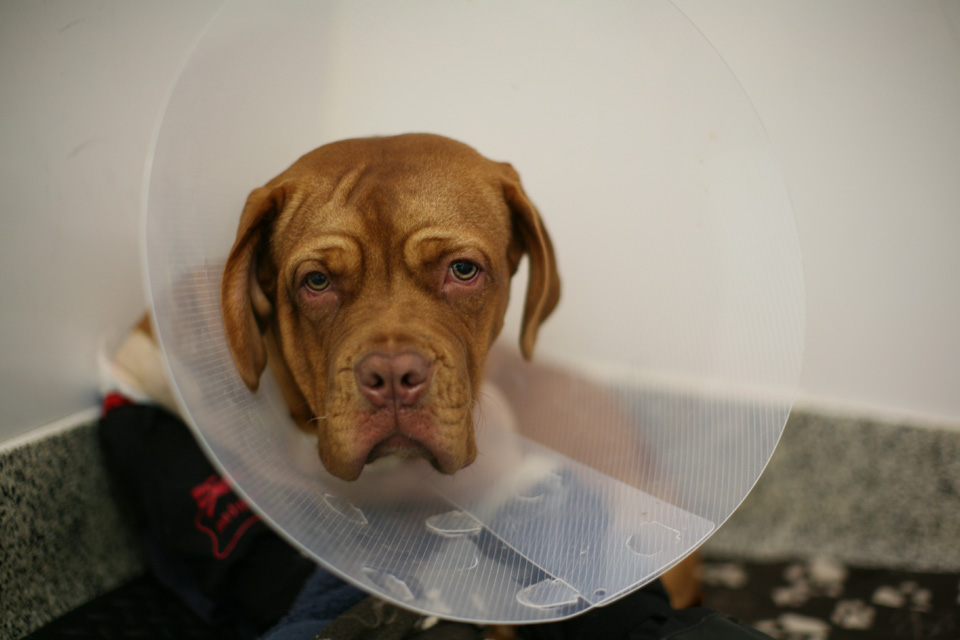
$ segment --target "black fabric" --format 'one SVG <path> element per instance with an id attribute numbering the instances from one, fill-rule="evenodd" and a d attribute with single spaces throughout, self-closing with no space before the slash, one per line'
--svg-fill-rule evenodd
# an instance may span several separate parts
<path id="1" fill-rule="evenodd" d="M 522 637 L 532 640 L 575 640 L 595 638 L 608 638 L 612 640 L 624 638 L 635 628 L 649 620 L 661 620 L 673 612 L 667 595 L 660 582 L 656 582 L 607 606 L 594 609 L 574 618 L 558 622 L 525 626 L 521 629 Z"/>
<path id="2" fill-rule="evenodd" d="M 101 421 L 100 436 L 108 466 L 114 473 L 120 498 L 138 519 L 155 576 L 203 619 L 213 624 L 230 622 L 241 637 L 251 638 L 267 630 L 289 610 L 315 565 L 294 551 L 268 529 L 210 465 L 179 418 L 158 407 L 127 404 L 111 408 Z M 522 627 L 519 633 L 534 640 L 572 640 L 598 637 L 629 640 L 672 637 L 693 640 L 702 636 L 681 634 L 711 629 L 717 638 L 751 638 L 759 636 L 738 634 L 739 626 L 707 610 L 673 611 L 660 584 L 656 583 L 611 605 L 560 623 Z M 481 630 L 471 625 L 441 622 L 424 627 L 426 619 L 370 597 L 337 618 L 320 635 L 334 640 L 401 639 L 467 640 L 481 637 Z"/>
<path id="3" fill-rule="evenodd" d="M 101 444 L 122 505 L 134 515 L 142 531 L 153 571 L 161 582 L 175 591 L 196 614 L 211 622 L 231 620 L 245 636 L 252 637 L 268 628 L 288 610 L 305 580 L 316 567 L 269 530 L 209 464 L 187 428 L 178 417 L 159 407 L 128 404 L 110 409 L 100 421 Z"/>
<path id="4" fill-rule="evenodd" d="M 313 638 L 353 606 L 370 597 L 368 593 L 344 582 L 334 575 L 318 567 L 311 577 L 307 580 L 289 611 L 277 624 L 261 637 L 261 640 L 300 640 L 305 637 Z"/>
<path id="5" fill-rule="evenodd" d="M 151 576 L 144 575 L 106 594 L 59 618 L 28 636 L 26 640 L 195 640 L 238 640 L 238 635 L 232 626 L 226 624 L 216 625 L 203 620 L 184 605 L 179 597 L 163 587 Z"/>
<path id="6" fill-rule="evenodd" d="M 112 408 L 101 422 L 101 439 L 107 462 L 115 478 L 118 497 L 140 524 L 155 575 L 180 597 L 159 597 L 141 581 L 98 599 L 44 628 L 31 638 L 87 637 L 128 638 L 250 637 L 265 630 L 287 613 L 315 565 L 292 549 L 259 521 L 209 464 L 178 417 L 156 407 L 128 405 Z M 518 627 L 519 636 L 532 640 L 622 639 L 627 640 L 674 640 L 783 638 L 793 640 L 898 640 L 908 638 L 931 640 L 960 637 L 960 577 L 956 574 L 926 574 L 854 568 L 822 560 L 787 563 L 707 562 L 703 569 L 706 608 L 673 611 L 659 582 L 609 605 L 562 622 Z M 369 598 L 331 623 L 320 636 L 344 640 L 395 638 L 405 640 L 471 640 L 482 632 L 472 625 L 432 621 Z M 716 611 L 747 621 L 749 627 Z"/>
<path id="7" fill-rule="evenodd" d="M 960 573 L 919 572 L 850 566 L 828 558 L 783 562 L 748 562 L 732 559 L 712 558 L 702 568 L 706 606 L 734 616 L 780 640 L 955 640 L 960 637 Z"/>
<path id="8" fill-rule="evenodd" d="M 706 604 L 761 627 L 772 637 L 788 640 L 955 640 L 960 637 L 960 574 L 920 573 L 850 567 L 840 589 L 817 579 L 806 563 L 755 563 L 708 561 L 704 567 Z M 232 627 L 208 623 L 192 613 L 177 597 L 159 585 L 153 576 L 143 576 L 73 611 L 27 637 L 31 640 L 54 640 L 66 638 L 208 639 L 231 640 L 239 637 Z M 711 613 L 665 637 L 669 640 L 695 640 L 731 637 L 751 639 L 766 637 L 747 635 L 749 629 L 737 628 L 738 637 L 724 627 L 738 624 L 717 613 Z M 599 610 L 585 614 L 584 620 L 517 628 L 523 637 L 564 638 L 557 626 L 577 624 L 583 637 L 605 638 L 606 623 L 592 618 Z M 407 624 L 408 640 L 470 640 L 476 628 L 451 628 L 450 623 L 440 622 L 426 630 Z M 864 629 L 850 629 L 853 618 L 833 614 L 852 611 L 851 601 L 875 610 L 869 626 Z M 674 612 L 681 624 L 688 623 L 685 611 Z M 595 628 L 583 623 L 588 620 L 599 623 Z M 547 631 L 557 632 L 552 636 L 543 634 Z"/>
<path id="9" fill-rule="evenodd" d="M 322 630 L 315 638 L 325 640 L 480 640 L 484 637 L 483 628 L 470 624 L 442 621 L 410 612 L 373 597 L 369 597 L 349 609 L 331 624 Z"/>
<path id="10" fill-rule="evenodd" d="M 597 638 L 617 640 L 759 640 L 768 636 L 709 609 L 701 608 L 675 610 L 670 606 L 668 596 L 661 583 L 658 581 L 607 606 L 594 609 L 574 618 L 554 623 L 526 626 L 519 628 L 521 637 L 531 640 L 591 640 Z"/>
<path id="11" fill-rule="evenodd" d="M 737 620 L 708 609 L 698 608 L 678 612 L 656 631 L 656 635 L 632 635 L 628 637 L 636 640 L 651 638 L 666 640 L 770 640 L 770 636 Z"/>

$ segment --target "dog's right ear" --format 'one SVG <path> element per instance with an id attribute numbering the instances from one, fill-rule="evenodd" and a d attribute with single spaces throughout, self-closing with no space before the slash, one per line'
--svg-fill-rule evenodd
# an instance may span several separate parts
<path id="1" fill-rule="evenodd" d="M 267 353 L 263 335 L 273 312 L 273 304 L 264 291 L 258 276 L 259 261 L 269 239 L 269 231 L 275 218 L 284 206 L 285 190 L 282 184 L 278 186 L 268 186 L 256 189 L 249 195 L 240 220 L 236 240 L 227 260 L 221 282 L 221 306 L 227 341 L 235 363 L 243 381 L 251 391 L 256 391 L 267 361 Z"/>

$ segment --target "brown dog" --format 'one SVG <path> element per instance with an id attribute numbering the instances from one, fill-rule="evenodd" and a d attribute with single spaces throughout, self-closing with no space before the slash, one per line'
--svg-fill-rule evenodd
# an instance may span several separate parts
<path id="1" fill-rule="evenodd" d="M 242 378 L 254 390 L 269 358 L 291 411 L 302 428 L 318 433 L 321 458 L 333 474 L 356 479 L 367 460 L 391 453 L 426 456 L 440 469 L 452 474 L 475 457 L 471 413 L 488 348 L 500 330 L 511 277 L 525 252 L 530 256 L 531 275 L 524 310 L 521 351 L 529 359 L 539 326 L 558 303 L 559 284 L 551 242 L 511 166 L 488 161 L 467 146 L 436 136 L 414 135 L 335 143 L 312 152 L 249 197 L 222 281 L 223 314 L 229 343 Z M 132 398 L 145 397 L 177 411 L 149 323 L 145 317 L 115 353 L 108 372 Z M 567 444 L 576 450 L 568 452 L 543 430 L 563 421 L 557 416 L 522 416 L 524 434 L 601 469 L 616 465 L 619 442 L 597 439 L 595 433 Z M 699 601 L 695 554 L 662 576 L 674 607 L 691 606 Z M 549 386 L 563 389 L 563 376 L 552 375 Z M 494 367 L 511 366 L 501 355 Z"/>
<path id="2" fill-rule="evenodd" d="M 356 480 L 367 463 L 386 455 L 427 458 L 438 471 L 451 474 L 471 463 L 476 455 L 472 416 L 488 350 L 502 328 L 511 279 L 525 253 L 530 259 L 530 273 L 520 342 L 523 356 L 530 359 L 539 327 L 558 303 L 560 285 L 551 240 L 511 165 L 488 160 L 468 146 L 436 135 L 415 134 L 392 137 L 349 140 L 323 146 L 304 156 L 248 198 L 222 279 L 222 310 L 229 346 L 244 383 L 255 391 L 268 360 L 298 425 L 317 434 L 320 458 L 331 474 L 345 480 Z"/>

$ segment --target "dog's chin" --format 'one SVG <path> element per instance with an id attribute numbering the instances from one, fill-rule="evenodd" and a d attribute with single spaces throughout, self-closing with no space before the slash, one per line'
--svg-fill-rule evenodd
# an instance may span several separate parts
<path id="1" fill-rule="evenodd" d="M 356 481 L 367 466 L 373 464 L 374 468 L 383 469 L 392 468 L 391 459 L 400 464 L 403 460 L 423 459 L 437 471 L 447 475 L 451 475 L 472 463 L 476 455 L 476 448 L 471 437 L 462 451 L 452 450 L 431 441 L 429 437 L 421 440 L 399 429 L 393 429 L 377 437 L 359 438 L 346 446 L 334 447 L 320 443 L 319 451 L 321 460 L 329 473 L 344 481 Z"/>
<path id="2" fill-rule="evenodd" d="M 408 459 L 422 459 L 426 461 L 438 472 L 450 475 L 458 471 L 473 460 L 465 460 L 463 456 L 451 455 L 444 451 L 431 449 L 424 443 L 398 431 L 375 444 L 370 451 L 364 462 L 364 466 L 388 458 L 392 458 L 398 461 Z"/>
<path id="3" fill-rule="evenodd" d="M 401 433 L 396 433 L 375 444 L 366 458 L 365 464 L 369 464 L 380 459 L 390 456 L 406 459 L 423 458 L 433 462 L 435 456 L 428 448 L 421 443 Z"/>
<path id="4" fill-rule="evenodd" d="M 324 461 L 324 465 L 331 474 L 342 480 L 350 482 L 358 479 L 369 464 L 373 469 L 386 470 L 391 469 L 405 460 L 423 459 L 439 472 L 450 475 L 461 469 L 465 465 L 448 456 L 437 455 L 422 444 L 403 435 L 395 435 L 376 444 L 367 455 L 354 458 L 350 460 Z"/>

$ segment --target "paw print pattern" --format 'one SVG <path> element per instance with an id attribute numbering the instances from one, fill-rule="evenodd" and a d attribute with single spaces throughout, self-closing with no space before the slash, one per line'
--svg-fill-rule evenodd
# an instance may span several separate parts
<path id="1" fill-rule="evenodd" d="M 775 588 L 771 593 L 771 597 L 776 606 L 781 607 L 800 607 L 808 601 L 811 595 L 808 582 L 802 581 L 797 583 Z"/>
<path id="2" fill-rule="evenodd" d="M 820 559 L 809 561 L 757 563 L 728 561 L 705 579 L 708 607 L 713 604 L 710 599 L 711 585 L 717 589 L 716 602 L 724 612 L 746 621 L 752 626 L 777 640 L 838 640 L 842 638 L 873 638 L 960 639 L 960 577 L 955 573 L 930 573 L 879 568 L 849 567 L 834 561 Z M 725 585 L 739 584 L 741 580 L 747 584 L 736 591 Z"/>
<path id="3" fill-rule="evenodd" d="M 831 622 L 838 627 L 845 629 L 856 630 L 866 630 L 872 627 L 876 613 L 876 609 L 863 601 L 859 600 L 842 600 L 837 603 L 831 616 Z"/>
<path id="4" fill-rule="evenodd" d="M 872 603 L 881 606 L 897 609 L 905 609 L 918 612 L 931 612 L 933 593 L 928 589 L 922 587 L 913 581 L 904 581 L 897 587 L 885 585 L 878 587 L 871 598 Z M 960 598 L 957 603 L 960 604 Z"/>
<path id="5" fill-rule="evenodd" d="M 785 613 L 774 619 L 759 621 L 753 625 L 757 630 L 768 635 L 777 640 L 828 640 L 830 633 L 830 626 L 827 622 L 812 617 L 791 613 Z"/>
<path id="6" fill-rule="evenodd" d="M 701 566 L 700 573 L 701 579 L 705 585 L 719 587 L 727 589 L 741 589 L 746 586 L 748 579 L 748 574 L 742 563 L 719 563 L 709 564 Z"/>
<path id="7" fill-rule="evenodd" d="M 811 597 L 820 596 L 836 598 L 843 594 L 848 572 L 845 566 L 829 559 L 819 558 L 805 564 L 795 563 L 787 566 L 784 571 L 784 575 L 787 585 L 775 589 L 771 592 L 771 596 L 776 605 L 780 607 L 799 607 L 806 603 Z"/>
<path id="8" fill-rule="evenodd" d="M 813 560 L 808 566 L 809 578 L 816 593 L 835 598 L 843 594 L 845 582 L 849 573 L 845 566 L 835 561 L 823 558 Z"/>

